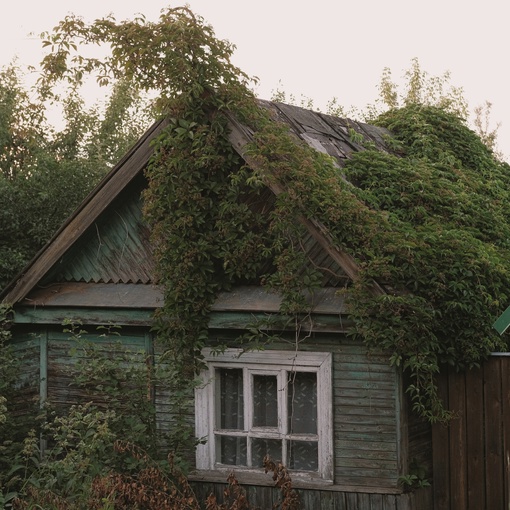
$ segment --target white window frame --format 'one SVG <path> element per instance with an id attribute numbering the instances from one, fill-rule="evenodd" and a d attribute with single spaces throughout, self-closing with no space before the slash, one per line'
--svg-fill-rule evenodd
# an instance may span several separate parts
<path id="1" fill-rule="evenodd" d="M 318 449 L 318 472 L 291 470 L 293 478 L 303 478 L 308 480 L 315 478 L 325 481 L 333 481 L 333 421 L 332 398 L 332 354 L 325 352 L 280 351 L 270 350 L 245 352 L 239 349 L 228 349 L 220 353 L 205 348 L 202 352 L 207 368 L 201 373 L 202 383 L 195 391 L 195 418 L 197 439 L 204 440 L 197 446 L 196 459 L 196 468 L 201 471 L 232 471 L 233 467 L 238 472 L 260 472 L 261 468 L 257 469 L 241 466 L 224 465 L 216 462 L 216 438 L 215 431 L 217 398 L 215 394 L 216 389 L 215 374 L 217 368 L 248 368 L 242 373 L 276 375 L 279 379 L 284 371 L 313 372 L 317 374 L 317 423 Z M 281 438 L 275 430 L 254 427 L 242 432 L 255 438 L 260 432 L 260 437 L 269 438 L 273 433 L 275 438 Z M 245 402 L 245 411 L 244 428 L 248 429 L 252 421 L 250 402 Z M 286 420 L 286 403 L 279 405 L 279 420 Z M 306 435 L 296 435 L 296 439 L 306 439 Z M 251 384 L 251 378 L 244 383 Z"/>

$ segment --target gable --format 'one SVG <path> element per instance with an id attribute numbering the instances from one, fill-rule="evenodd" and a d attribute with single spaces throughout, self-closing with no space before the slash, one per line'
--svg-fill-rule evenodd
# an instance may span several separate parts
<path id="1" fill-rule="evenodd" d="M 2 302 L 14 304 L 26 298 L 30 292 L 47 279 L 48 273 L 75 244 L 88 232 L 90 227 L 99 219 L 104 212 L 123 192 L 130 184 L 140 178 L 153 152 L 152 145 L 152 140 L 161 132 L 165 125 L 165 121 L 159 121 L 154 124 L 85 199 L 75 212 L 62 226 L 50 241 L 34 258 L 21 273 L 0 295 Z"/>
<path id="2" fill-rule="evenodd" d="M 149 239 L 149 230 L 142 217 L 142 202 L 141 193 L 145 183 L 145 179 L 139 178 L 135 182 L 122 192 L 94 222 L 71 248 L 59 260 L 44 279 L 42 285 L 57 282 L 116 283 L 151 283 L 154 279 L 154 260 Z"/>

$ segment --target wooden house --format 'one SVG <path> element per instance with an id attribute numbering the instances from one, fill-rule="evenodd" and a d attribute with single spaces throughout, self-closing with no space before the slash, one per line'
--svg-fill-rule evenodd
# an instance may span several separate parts
<path id="1" fill-rule="evenodd" d="M 272 480 L 260 467 L 265 452 L 282 458 L 291 471 L 294 486 L 298 488 L 305 508 L 382 509 L 397 510 L 431 508 L 430 490 L 405 491 L 398 479 L 410 473 L 413 461 L 430 466 L 431 435 L 429 426 L 410 413 L 401 371 L 390 366 L 386 353 L 367 352 L 366 347 L 346 335 L 350 320 L 342 297 L 337 291 L 357 270 L 353 259 L 332 243 L 319 223 L 302 219 L 307 231 L 300 245 L 311 262 L 323 270 L 322 289 L 307 297 L 310 301 L 309 337 L 296 354 L 292 343 L 274 341 L 264 352 L 252 351 L 239 356 L 234 340 L 257 318 L 278 315 L 281 298 L 258 285 L 242 285 L 219 295 L 211 310 L 209 327 L 211 342 L 227 337 L 233 346 L 217 357 L 204 352 L 207 368 L 203 385 L 195 394 L 196 435 L 208 441 L 198 446 L 192 478 L 198 495 L 205 497 L 209 491 L 221 491 L 229 472 L 234 469 L 241 483 L 249 487 L 253 503 L 269 509 L 273 497 Z M 69 385 L 62 368 L 72 362 L 69 335 L 62 332 L 63 320 L 78 320 L 98 342 L 102 342 L 94 327 L 114 324 L 121 326 L 122 344 L 152 356 L 154 340 L 150 327 L 154 311 L 161 306 L 163 293 L 154 278 L 154 265 L 148 230 L 142 219 L 141 194 L 147 183 L 143 174 L 152 152 L 151 141 L 164 126 L 164 121 L 154 125 L 100 183 L 24 271 L 3 293 L 3 301 L 14 305 L 13 344 L 26 362 L 21 377 L 36 374 L 36 382 L 27 392 L 67 406 L 78 398 Z M 287 124 L 292 133 L 318 151 L 332 155 L 340 166 L 350 153 L 362 149 L 349 134 L 354 130 L 384 151 L 384 133 L 381 129 L 282 104 L 264 102 L 277 119 Z M 231 118 L 231 142 L 242 158 L 252 133 Z M 167 416 L 164 391 L 151 394 L 156 401 L 160 422 Z M 277 189 L 268 188 L 262 194 L 269 205 Z M 292 386 L 286 383 L 289 372 L 294 374 Z"/>

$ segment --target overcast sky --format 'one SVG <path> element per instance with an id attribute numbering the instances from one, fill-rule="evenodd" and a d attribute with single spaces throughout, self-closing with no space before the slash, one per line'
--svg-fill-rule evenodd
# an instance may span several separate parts
<path id="1" fill-rule="evenodd" d="M 415 57 L 430 75 L 440 75 L 450 70 L 452 84 L 462 86 L 471 108 L 489 100 L 493 105 L 493 122 L 501 122 L 499 145 L 505 155 L 510 155 L 510 109 L 509 88 L 510 74 L 507 68 L 508 24 L 506 0 L 486 0 L 482 3 L 469 0 L 431 0 L 424 2 L 409 0 L 315 0 L 309 3 L 289 0 L 188 0 L 189 7 L 213 26 L 218 37 L 228 40 L 238 46 L 233 61 L 248 74 L 261 79 L 256 91 L 259 97 L 268 98 L 279 88 L 298 97 L 302 95 L 311 98 L 317 107 L 324 109 L 328 101 L 336 97 L 341 105 L 362 107 L 376 99 L 379 80 L 384 67 L 390 67 L 395 79 L 399 79 Z M 20 64 L 38 64 L 42 54 L 41 43 L 36 34 L 49 30 L 70 11 L 90 21 L 112 13 L 120 21 L 141 12 L 149 19 L 156 20 L 162 8 L 182 5 L 186 2 L 166 2 L 162 0 L 87 0 L 83 2 L 68 0 L 20 0 L 3 5 L 0 21 L 0 65 L 7 65 L 16 54 Z"/>

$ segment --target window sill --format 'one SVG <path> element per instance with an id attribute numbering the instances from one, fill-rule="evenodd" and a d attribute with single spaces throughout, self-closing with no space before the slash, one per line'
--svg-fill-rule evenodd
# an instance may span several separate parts
<path id="1" fill-rule="evenodd" d="M 275 483 L 272 478 L 272 473 L 264 473 L 262 469 L 258 470 L 219 470 L 194 470 L 187 478 L 192 482 L 205 482 L 226 484 L 229 474 L 233 471 L 238 482 L 242 485 L 250 485 L 274 487 Z M 402 489 L 397 487 L 383 487 L 359 486 L 336 484 L 332 481 L 325 480 L 312 476 L 307 479 L 303 477 L 295 477 L 291 472 L 292 486 L 297 489 L 303 489 L 320 490 L 355 493 L 390 494 L 398 495 L 403 493 Z"/>
<path id="2" fill-rule="evenodd" d="M 221 483 L 226 483 L 230 473 L 234 472 L 236 478 L 240 484 L 245 485 L 274 486 L 275 483 L 270 472 L 264 473 L 263 469 L 252 470 L 218 469 L 216 470 L 196 470 L 189 475 L 190 481 L 201 481 Z M 302 474 L 290 473 L 293 487 L 298 488 L 322 489 L 333 485 L 333 481 L 329 480 L 325 480 L 314 474 L 306 475 Z"/>

